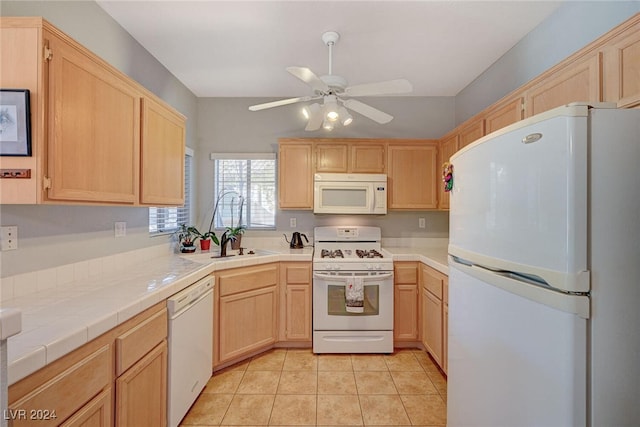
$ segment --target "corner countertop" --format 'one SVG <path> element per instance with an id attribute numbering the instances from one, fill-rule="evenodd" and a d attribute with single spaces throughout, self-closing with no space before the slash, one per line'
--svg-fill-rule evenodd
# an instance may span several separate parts
<path id="1" fill-rule="evenodd" d="M 393 261 L 419 261 L 429 266 L 446 275 L 448 275 L 448 251 L 446 245 L 436 245 L 438 246 L 418 247 L 383 247 L 393 255 Z"/>
<path id="2" fill-rule="evenodd" d="M 0 304 L 1 309 L 19 309 L 22 313 L 22 331 L 8 339 L 8 383 L 12 384 L 85 344 L 150 307 L 162 301 L 215 271 L 281 261 L 312 261 L 313 248 L 278 250 L 257 250 L 255 255 L 236 256 L 222 259 L 212 257 L 211 253 L 181 254 L 171 254 L 164 252 L 159 256 L 140 256 L 136 251 L 17 276 L 13 278 L 16 293 L 10 298 L 4 299 Z"/>
<path id="3" fill-rule="evenodd" d="M 257 249 L 254 255 L 237 256 L 221 259 L 212 257 L 212 253 L 176 254 L 165 252 L 140 255 L 140 250 L 16 276 L 9 278 L 9 287 L 3 277 L 3 290 L 16 288 L 10 297 L 2 300 L 0 308 L 14 308 L 22 311 L 22 331 L 8 339 L 8 383 L 13 384 L 152 306 L 164 300 L 206 276 L 220 270 L 283 261 L 313 261 L 313 246 L 302 249 L 281 248 Z M 394 261 L 420 261 L 447 275 L 447 244 L 439 242 L 423 246 L 383 245 L 384 249 L 392 253 Z"/>

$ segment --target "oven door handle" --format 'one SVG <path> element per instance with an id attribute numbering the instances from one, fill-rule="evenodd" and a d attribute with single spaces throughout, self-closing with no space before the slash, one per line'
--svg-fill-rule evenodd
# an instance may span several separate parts
<path id="1" fill-rule="evenodd" d="M 334 274 L 320 273 L 314 272 L 313 275 L 314 278 L 322 279 L 326 279 L 335 281 L 341 279 L 345 279 L 349 277 L 361 277 L 364 282 L 369 281 L 376 280 L 380 280 L 387 279 L 393 277 L 393 272 L 385 273 L 377 275 L 356 276 L 356 275 L 352 273 Z"/>

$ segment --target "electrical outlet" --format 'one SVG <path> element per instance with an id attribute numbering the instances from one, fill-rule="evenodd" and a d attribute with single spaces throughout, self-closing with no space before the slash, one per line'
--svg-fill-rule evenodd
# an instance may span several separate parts
<path id="1" fill-rule="evenodd" d="M 425 218 L 419 218 L 419 220 L 418 224 L 419 228 L 426 228 L 426 222 Z"/>
<path id="2" fill-rule="evenodd" d="M 115 222 L 114 229 L 114 236 L 117 238 L 126 236 L 126 222 Z"/>
<path id="3" fill-rule="evenodd" d="M 297 226 L 297 222 L 296 218 L 290 218 L 290 228 L 296 228 Z"/>
<path id="4" fill-rule="evenodd" d="M 18 226 L 1 226 L 0 238 L 1 248 L 2 251 L 15 250 L 18 248 Z"/>

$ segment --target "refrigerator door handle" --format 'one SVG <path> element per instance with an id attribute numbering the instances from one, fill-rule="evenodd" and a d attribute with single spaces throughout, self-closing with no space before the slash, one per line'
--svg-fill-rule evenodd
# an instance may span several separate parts
<path id="1" fill-rule="evenodd" d="M 562 292 L 549 287 L 545 287 L 534 281 L 522 276 L 510 272 L 490 270 L 477 265 L 470 265 L 459 259 L 452 256 L 450 259 L 450 267 L 459 270 L 488 284 L 505 290 L 528 299 L 562 311 L 573 314 L 585 319 L 589 319 L 590 311 L 589 296 L 586 294 L 578 294 Z"/>

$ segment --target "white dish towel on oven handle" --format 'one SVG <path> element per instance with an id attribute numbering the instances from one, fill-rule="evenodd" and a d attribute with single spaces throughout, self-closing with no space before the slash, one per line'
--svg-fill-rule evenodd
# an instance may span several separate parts
<path id="1" fill-rule="evenodd" d="M 345 303 L 345 307 L 347 312 L 356 313 L 364 313 L 364 290 L 363 279 L 360 277 L 355 277 L 355 276 L 347 279 L 346 283 L 345 294 L 346 299 Z"/>

